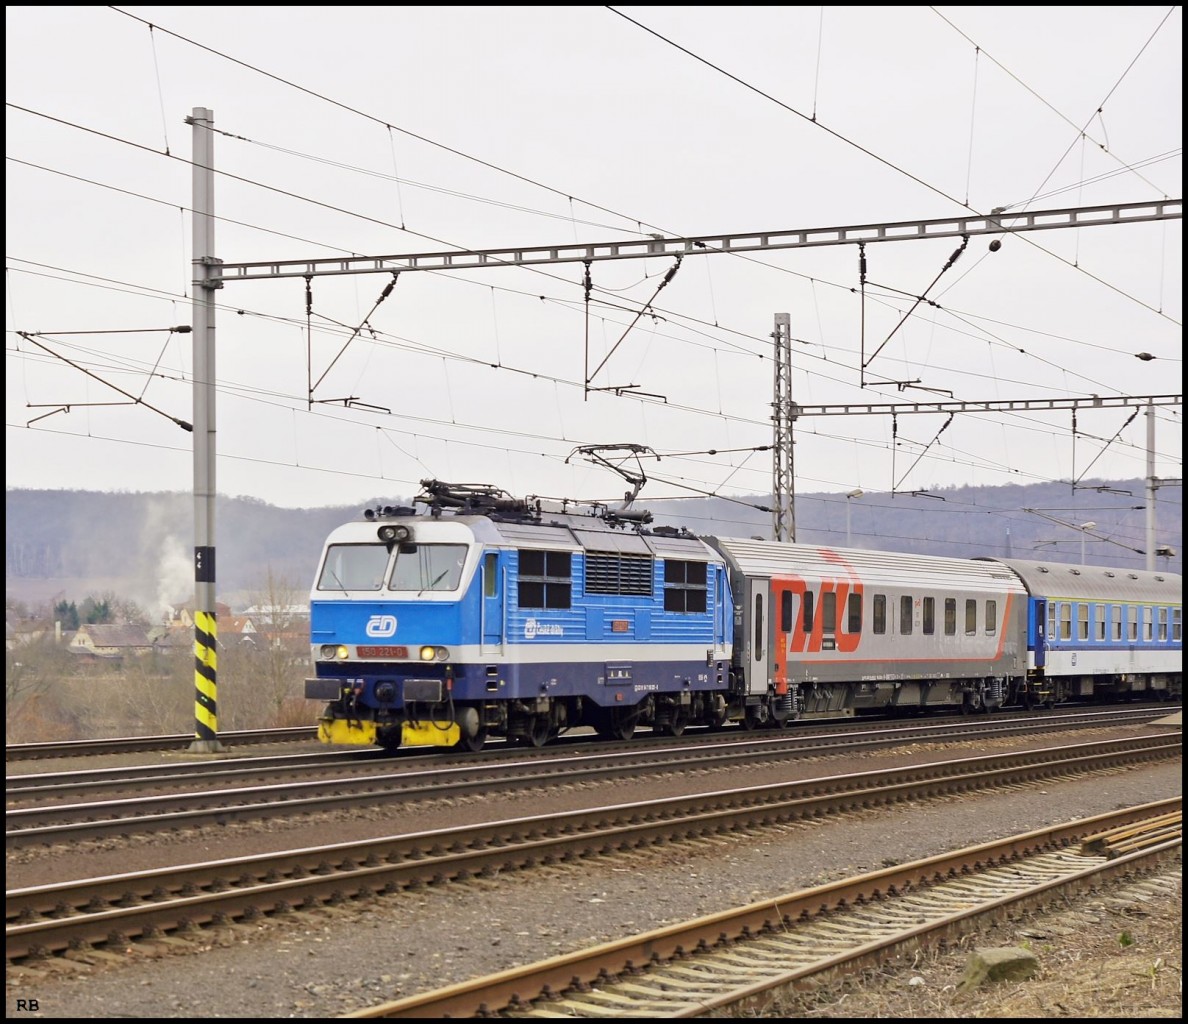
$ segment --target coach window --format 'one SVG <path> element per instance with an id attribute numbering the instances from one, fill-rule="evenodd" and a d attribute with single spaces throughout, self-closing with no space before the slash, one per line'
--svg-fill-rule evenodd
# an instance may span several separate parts
<path id="1" fill-rule="evenodd" d="M 1089 639 L 1089 606 L 1086 604 L 1078 604 L 1077 609 L 1078 639 L 1083 641 Z"/>
<path id="2" fill-rule="evenodd" d="M 1106 610 L 1105 606 L 1100 604 L 1095 606 L 1096 624 L 1096 638 L 1100 641 L 1105 641 L 1107 636 Z"/>
<path id="3" fill-rule="evenodd" d="M 1139 628 L 1139 622 L 1141 615 L 1141 609 L 1136 606 L 1131 606 L 1128 610 L 1128 638 L 1131 642 L 1138 640 Z"/>
<path id="4" fill-rule="evenodd" d="M 1175 642 L 1181 642 L 1182 638 L 1182 611 L 1179 607 L 1172 610 L 1172 640 Z"/>
<path id="5" fill-rule="evenodd" d="M 1144 610 L 1144 639 L 1148 641 L 1152 641 L 1154 633 L 1153 626 L 1155 608 L 1149 607 Z"/>
<path id="6" fill-rule="evenodd" d="M 827 590 L 822 597 L 823 633 L 832 634 L 836 632 L 837 624 L 836 592 Z"/>
<path id="7" fill-rule="evenodd" d="M 1065 601 L 1060 604 L 1060 640 L 1072 640 L 1072 612 L 1071 605 Z"/>
<path id="8" fill-rule="evenodd" d="M 1159 620 L 1158 637 L 1159 641 L 1166 641 L 1168 638 L 1168 609 L 1162 606 L 1158 611 Z"/>
<path id="9" fill-rule="evenodd" d="M 932 635 L 935 631 L 935 597 L 925 597 L 923 600 L 923 611 L 922 630 L 924 634 Z"/>
<path id="10" fill-rule="evenodd" d="M 805 634 L 811 634 L 814 626 L 814 592 L 806 590 L 803 596 L 802 619 L 802 628 Z"/>
<path id="11" fill-rule="evenodd" d="M 861 632 L 862 622 L 862 595 L 857 593 L 851 593 L 848 598 L 847 603 L 847 612 L 848 616 L 847 631 L 851 634 L 857 634 Z"/>
<path id="12" fill-rule="evenodd" d="M 965 635 L 974 635 L 976 632 L 976 628 L 977 615 L 976 617 L 977 604 L 975 599 L 966 599 L 965 606 Z"/>
<path id="13" fill-rule="evenodd" d="M 566 609 L 571 607 L 572 576 L 571 571 L 571 553 L 561 551 L 519 550 L 519 565 L 518 600 L 520 608 Z"/>
<path id="14" fill-rule="evenodd" d="M 1121 641 L 1123 634 L 1123 614 L 1124 610 L 1118 606 L 1111 606 L 1110 611 L 1110 616 L 1112 627 L 1112 639 L 1115 641 Z"/>
<path id="15" fill-rule="evenodd" d="M 761 661 L 763 657 L 763 600 L 761 594 L 756 593 L 754 605 L 754 661 Z"/>
<path id="16" fill-rule="evenodd" d="M 1048 602 L 1048 624 L 1047 635 L 1049 639 L 1056 639 L 1058 636 L 1056 615 L 1058 606 L 1056 602 Z"/>
<path id="17" fill-rule="evenodd" d="M 785 590 L 781 592 L 780 615 L 780 624 L 781 632 L 787 634 L 792 632 L 793 626 L 793 596 L 791 590 Z"/>
<path id="18" fill-rule="evenodd" d="M 886 595 L 880 594 L 875 594 L 873 600 L 873 630 L 875 634 L 886 634 L 886 616 L 887 612 Z"/>
<path id="19" fill-rule="evenodd" d="M 913 599 L 908 594 L 900 597 L 900 619 L 899 632 L 903 635 L 910 635 L 913 631 L 913 618 L 912 614 L 913 606 Z"/>
<path id="20" fill-rule="evenodd" d="M 985 614 L 985 634 L 990 635 L 995 634 L 997 629 L 997 604 L 995 600 L 991 599 L 986 601 Z"/>
<path id="21" fill-rule="evenodd" d="M 946 636 L 954 636 L 956 632 L 956 598 L 946 598 L 944 605 L 944 632 Z"/>

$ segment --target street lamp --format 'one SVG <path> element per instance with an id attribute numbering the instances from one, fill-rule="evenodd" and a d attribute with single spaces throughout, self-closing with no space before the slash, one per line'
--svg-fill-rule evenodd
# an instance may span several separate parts
<path id="1" fill-rule="evenodd" d="M 1091 521 L 1081 524 L 1076 527 L 1081 533 L 1081 559 L 1080 561 L 1082 565 L 1086 564 L 1085 543 L 1085 535 L 1086 531 L 1095 529 L 1098 524 L 1094 521 Z"/>
<path id="2" fill-rule="evenodd" d="M 864 490 L 857 488 L 846 494 L 846 535 L 847 547 L 851 547 L 851 500 L 855 498 L 861 498 L 864 494 Z"/>

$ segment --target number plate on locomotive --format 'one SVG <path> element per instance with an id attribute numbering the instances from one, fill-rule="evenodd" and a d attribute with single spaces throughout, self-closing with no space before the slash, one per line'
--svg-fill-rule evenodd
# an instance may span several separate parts
<path id="1" fill-rule="evenodd" d="M 404 659 L 408 657 L 407 646 L 375 645 L 357 646 L 357 656 L 361 658 L 383 658 Z"/>

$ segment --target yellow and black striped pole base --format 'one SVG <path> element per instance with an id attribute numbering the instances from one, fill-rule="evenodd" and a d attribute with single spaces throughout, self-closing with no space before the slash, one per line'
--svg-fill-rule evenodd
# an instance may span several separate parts
<path id="1" fill-rule="evenodd" d="M 195 737 L 189 749 L 191 752 L 206 753 L 220 752 L 224 749 L 218 739 L 217 716 L 217 624 L 214 613 L 197 611 L 195 615 Z"/>

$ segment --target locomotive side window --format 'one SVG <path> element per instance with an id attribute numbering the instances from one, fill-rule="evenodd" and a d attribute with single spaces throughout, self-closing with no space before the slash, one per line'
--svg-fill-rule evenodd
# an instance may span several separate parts
<path id="1" fill-rule="evenodd" d="M 837 620 L 836 593 L 832 591 L 828 591 L 823 594 L 822 601 L 823 633 L 830 634 L 835 633 Z"/>
<path id="2" fill-rule="evenodd" d="M 956 598 L 946 598 L 944 606 L 944 632 L 946 636 L 954 636 L 956 633 Z"/>
<path id="3" fill-rule="evenodd" d="M 862 620 L 862 595 L 857 593 L 853 593 L 848 596 L 847 605 L 848 620 L 847 627 L 847 631 L 852 634 L 857 634 L 861 632 Z"/>
<path id="4" fill-rule="evenodd" d="M 899 632 L 904 635 L 909 635 L 913 632 L 912 609 L 912 600 L 911 596 L 905 595 L 900 598 L 900 621 Z"/>
<path id="5" fill-rule="evenodd" d="M 519 550 L 519 570 L 518 601 L 521 608 L 567 609 L 571 607 L 572 581 L 571 552 L 534 550 Z"/>
<path id="6" fill-rule="evenodd" d="M 466 544 L 402 544 L 397 548 L 395 565 L 388 590 L 397 591 L 453 591 L 459 588 L 467 548 Z"/>
<path id="7" fill-rule="evenodd" d="M 930 596 L 923 599 L 923 618 L 922 625 L 923 633 L 927 635 L 931 635 L 935 633 L 935 598 Z"/>
<path id="8" fill-rule="evenodd" d="M 585 588 L 587 593 L 594 594 L 651 596 L 653 589 L 653 559 L 647 555 L 588 552 L 585 561 Z M 702 565 L 702 586 L 704 589 L 704 565 Z"/>
<path id="9" fill-rule="evenodd" d="M 665 562 L 664 578 L 664 607 L 666 611 L 689 613 L 705 613 L 708 607 L 707 588 L 707 564 L 702 562 L 670 560 Z M 651 594 L 650 579 L 647 593 Z M 630 591 L 634 593 L 643 591 Z"/>
<path id="10" fill-rule="evenodd" d="M 875 594 L 873 601 L 873 630 L 875 634 L 886 634 L 887 611 L 886 595 L 880 594 Z"/>
<path id="11" fill-rule="evenodd" d="M 318 590 L 335 591 L 377 591 L 381 588 L 389 559 L 388 549 L 382 544 L 337 544 L 329 547 L 317 586 Z"/>
<path id="12" fill-rule="evenodd" d="M 966 635 L 975 635 L 977 626 L 977 602 L 973 599 L 967 599 L 965 603 L 965 631 Z"/>
<path id="13" fill-rule="evenodd" d="M 997 602 L 991 598 L 986 601 L 985 616 L 985 633 L 989 635 L 995 634 L 997 630 Z"/>
<path id="14" fill-rule="evenodd" d="M 497 575 L 498 555 L 492 551 L 484 555 L 484 596 L 490 598 L 497 596 L 498 588 L 498 579 Z"/>

